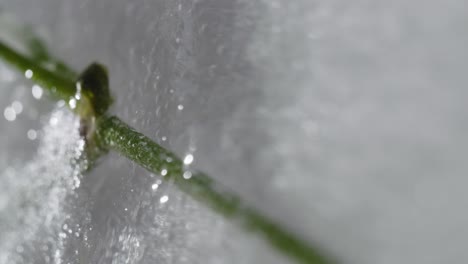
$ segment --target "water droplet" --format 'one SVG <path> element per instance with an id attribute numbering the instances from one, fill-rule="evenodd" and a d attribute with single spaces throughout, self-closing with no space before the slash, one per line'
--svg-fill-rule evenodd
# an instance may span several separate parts
<path id="1" fill-rule="evenodd" d="M 75 96 L 76 100 L 80 100 L 81 98 L 81 93 L 82 89 L 81 84 L 82 83 L 78 82 L 76 84 L 76 92 Z"/>
<path id="2" fill-rule="evenodd" d="M 41 98 L 43 94 L 43 90 L 40 86 L 36 85 L 35 84 L 32 88 L 32 94 L 35 99 L 39 99 Z"/>
<path id="3" fill-rule="evenodd" d="M 179 109 L 177 110 L 181 110 L 180 111 L 184 109 L 184 106 L 181 104 L 179 104 L 177 108 Z"/>
<path id="4" fill-rule="evenodd" d="M 169 199 L 170 198 L 166 195 L 162 196 L 160 199 L 160 203 L 166 203 Z"/>
<path id="5" fill-rule="evenodd" d="M 190 179 L 192 177 L 192 173 L 189 171 L 185 171 L 183 175 L 183 178 L 186 179 Z"/>
<path id="6" fill-rule="evenodd" d="M 25 71 L 25 76 L 27 79 L 31 79 L 33 76 L 33 71 L 29 69 Z"/>
<path id="7" fill-rule="evenodd" d="M 15 110 L 11 107 L 6 107 L 8 108 L 5 108 L 4 112 L 4 116 L 7 121 L 14 121 L 16 118 L 16 114 Z"/>
<path id="8" fill-rule="evenodd" d="M 71 109 L 75 109 L 76 107 L 76 103 L 77 103 L 76 99 L 73 98 L 69 100 L 69 105 Z"/>
<path id="9" fill-rule="evenodd" d="M 191 154 L 189 154 L 185 156 L 184 161 L 183 161 L 185 165 L 188 165 L 192 163 L 194 159 L 193 155 Z"/>
<path id="10" fill-rule="evenodd" d="M 168 172 L 167 169 L 163 169 L 162 171 L 161 169 L 161 176 L 163 176 L 167 175 Z"/>
<path id="11" fill-rule="evenodd" d="M 33 129 L 31 129 L 27 131 L 27 135 L 28 139 L 33 140 L 35 140 L 37 137 L 37 132 Z"/>
<path id="12" fill-rule="evenodd" d="M 164 135 L 162 138 L 162 141 L 166 141 L 167 139 L 166 135 L 165 137 Z"/>
<path id="13" fill-rule="evenodd" d="M 23 110 L 23 104 L 22 106 L 21 102 L 17 101 L 15 101 L 12 103 L 12 107 L 15 112 L 17 115 L 21 113 Z"/>
<path id="14" fill-rule="evenodd" d="M 151 188 L 153 189 L 151 190 L 157 190 L 159 186 L 159 184 L 154 183 L 156 184 L 152 184 Z"/>

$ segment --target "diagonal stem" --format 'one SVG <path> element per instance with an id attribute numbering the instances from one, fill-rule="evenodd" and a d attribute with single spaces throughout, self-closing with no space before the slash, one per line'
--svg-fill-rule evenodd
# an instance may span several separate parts
<path id="1" fill-rule="evenodd" d="M 183 191 L 225 217 L 230 219 L 246 229 L 263 237 L 271 246 L 300 263 L 309 264 L 327 264 L 334 263 L 322 255 L 320 250 L 291 233 L 285 228 L 271 220 L 254 208 L 245 203 L 234 193 L 224 188 L 212 178 L 205 174 L 196 172 L 188 172 L 182 160 L 147 137 L 130 127 L 118 118 L 104 114 L 96 117 L 96 136 L 98 145 L 104 150 L 112 149 L 116 151 L 139 164 L 146 169 L 156 174 L 166 174 L 163 179 L 172 181 Z M 76 94 L 75 80 L 70 80 L 46 69 L 12 49 L 0 41 L 0 57 L 20 71 L 24 72 L 29 70 L 33 72 L 31 79 L 49 91 L 56 97 L 67 102 Z"/>
<path id="2" fill-rule="evenodd" d="M 190 172 L 190 177 L 182 176 L 187 172 L 183 162 L 176 155 L 162 147 L 147 137 L 130 127 L 115 116 L 103 116 L 98 122 L 98 138 L 101 143 L 125 156 L 150 171 L 159 174 L 164 170 L 166 174 L 163 179 L 172 181 L 180 189 L 227 218 L 233 220 L 248 230 L 257 233 L 267 240 L 272 246 L 302 263 L 315 264 L 326 264 L 331 262 L 327 261 L 320 252 L 284 229 L 279 225 L 273 222 L 253 208 L 249 207 L 237 196 L 203 173 Z"/>
<path id="3" fill-rule="evenodd" d="M 47 89 L 54 97 L 64 100 L 68 103 L 68 99 L 75 95 L 76 91 L 75 84 L 75 80 L 71 80 L 67 79 L 55 74 L 34 62 L 34 61 L 23 55 L 17 52 L 2 42 L 0 40 L 0 57 L 5 61 L 15 67 L 26 75 L 26 77 L 31 79 L 31 80 Z M 29 70 L 32 76 L 28 77 L 29 75 L 25 74 Z"/>

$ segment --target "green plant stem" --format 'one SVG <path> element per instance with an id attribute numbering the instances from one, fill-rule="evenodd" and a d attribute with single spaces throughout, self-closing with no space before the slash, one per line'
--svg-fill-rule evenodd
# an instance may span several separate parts
<path id="1" fill-rule="evenodd" d="M 117 117 L 104 114 L 97 119 L 96 126 L 96 133 L 98 144 L 106 150 L 112 149 L 132 160 L 151 172 L 162 175 L 165 180 L 171 181 L 180 189 L 189 195 L 213 209 L 220 214 L 236 222 L 247 230 L 259 234 L 273 247 L 299 262 L 307 264 L 328 264 L 332 263 L 329 259 L 324 257 L 317 248 L 312 246 L 300 239 L 253 208 L 244 203 L 238 196 L 223 187 L 206 174 L 190 171 L 177 156 L 127 125 Z M 61 99 L 67 100 L 77 92 L 73 81 L 65 79 L 37 65 L 31 60 L 22 55 L 0 42 L 0 57 L 21 71 L 32 70 L 34 73 L 32 79 L 39 84 Z"/>
<path id="2" fill-rule="evenodd" d="M 76 94 L 75 80 L 70 80 L 53 73 L 41 66 L 36 63 L 32 60 L 21 54 L 12 49 L 2 42 L 0 42 L 0 57 L 5 61 L 15 67 L 24 74 L 28 70 L 32 71 L 32 75 L 31 79 L 36 83 L 46 89 L 55 97 L 67 101 Z"/>
<path id="3" fill-rule="evenodd" d="M 252 208 L 243 203 L 240 198 L 218 184 L 211 178 L 205 174 L 201 173 L 190 172 L 190 177 L 182 177 L 188 171 L 184 164 L 176 155 L 162 147 L 147 137 L 130 127 L 115 116 L 103 116 L 98 122 L 98 137 L 101 143 L 110 148 L 115 150 L 150 171 L 159 174 L 164 170 L 167 174 L 162 178 L 173 182 L 180 189 L 226 217 L 237 222 L 246 229 L 261 235 L 273 246 L 302 263 L 324 264 L 328 263 L 318 250 L 309 246 L 305 242 L 300 240 Z"/>

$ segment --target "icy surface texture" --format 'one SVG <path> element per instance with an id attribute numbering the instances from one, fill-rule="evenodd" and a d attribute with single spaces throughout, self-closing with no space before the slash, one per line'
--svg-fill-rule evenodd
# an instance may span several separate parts
<path id="1" fill-rule="evenodd" d="M 78 203 L 76 190 L 81 185 L 81 172 L 86 166 L 86 161 L 80 159 L 84 145 L 78 134 L 78 122 L 73 114 L 62 108 L 56 110 L 48 117 L 48 121 L 41 130 L 27 133 L 19 135 L 25 140 L 39 140 L 39 146 L 34 158 L 13 166 L 3 167 L 0 177 L 1 181 L 0 190 L 0 263 L 60 263 L 64 255 L 65 244 L 68 236 L 79 238 L 84 234 L 80 226 L 86 224 L 87 210 Z M 9 118 L 9 122 L 16 121 Z M 5 114 L 6 119 L 9 114 Z"/>
<path id="2" fill-rule="evenodd" d="M 202 0 L 197 1 L 125 0 L 0 0 L 4 9 L 39 27 L 56 54 L 80 70 L 94 59 L 108 65 L 116 101 L 113 111 L 138 129 L 180 155 L 193 154 L 195 167 L 208 173 L 238 193 L 250 203 L 310 241 L 318 241 L 346 263 L 384 264 L 395 263 L 467 263 L 468 214 L 464 210 L 468 195 L 465 190 L 467 163 L 467 99 L 468 37 L 466 32 L 468 9 L 464 1 L 406 0 L 298 0 L 294 1 Z M 92 173 L 83 178 L 80 191 L 89 195 L 77 197 L 78 202 L 89 201 L 88 210 L 89 248 L 84 247 L 82 239 L 71 241 L 62 259 L 73 262 L 74 249 L 89 263 L 254 263 L 288 263 L 273 253 L 260 241 L 243 233 L 169 185 L 159 184 L 159 175 L 151 175 L 113 153 Z M 11 128 L 12 122 L 1 120 L 2 182 L 10 175 L 21 175 L 22 169 L 16 169 L 10 174 L 6 168 L 13 158 L 5 154 L 10 152 L 21 161 L 43 159 L 36 155 L 32 158 L 19 149 L 32 149 L 31 144 L 14 144 L 25 140 L 27 129 Z M 1 109 L 8 107 L 19 97 L 6 86 L 0 89 Z M 37 191 L 23 188 L 30 196 Z M 59 218 L 68 213 L 64 208 Z"/>

